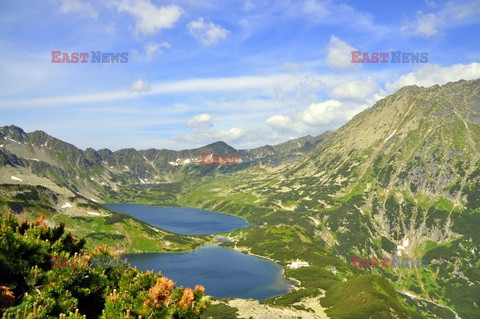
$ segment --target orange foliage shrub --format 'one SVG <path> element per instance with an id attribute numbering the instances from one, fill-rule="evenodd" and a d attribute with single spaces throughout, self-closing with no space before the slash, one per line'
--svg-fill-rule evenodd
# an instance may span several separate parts
<path id="1" fill-rule="evenodd" d="M 8 287 L 4 286 L 0 286 L 0 305 L 5 308 L 11 307 L 15 305 L 15 297 L 13 293 Z"/>
<path id="2" fill-rule="evenodd" d="M 149 289 L 149 298 L 145 302 L 146 305 L 158 308 L 160 307 L 169 300 L 172 290 L 174 286 L 174 282 L 165 277 L 163 277 L 158 279 L 156 285 Z"/>
<path id="3" fill-rule="evenodd" d="M 193 290 L 190 288 L 185 288 L 183 294 L 182 298 L 179 302 L 179 304 L 182 308 L 186 309 L 190 307 L 195 297 L 194 298 Z"/>
<path id="4" fill-rule="evenodd" d="M 43 214 L 35 220 L 35 223 L 39 223 L 38 224 L 42 223 L 45 218 L 46 218 L 45 214 Z"/>
<path id="5" fill-rule="evenodd" d="M 194 290 L 197 291 L 202 292 L 202 294 L 205 290 L 204 286 L 200 285 L 196 285 Z"/>

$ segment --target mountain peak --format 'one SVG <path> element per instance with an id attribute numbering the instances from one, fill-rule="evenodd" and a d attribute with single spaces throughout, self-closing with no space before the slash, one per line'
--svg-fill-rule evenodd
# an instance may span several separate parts
<path id="1" fill-rule="evenodd" d="M 24 142 L 26 137 L 26 133 L 23 130 L 23 129 L 15 125 L 10 125 L 8 126 L 0 127 L 0 137 L 7 138 L 19 142 Z"/>

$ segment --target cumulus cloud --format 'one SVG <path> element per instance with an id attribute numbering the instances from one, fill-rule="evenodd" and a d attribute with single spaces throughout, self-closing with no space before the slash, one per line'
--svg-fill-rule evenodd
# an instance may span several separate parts
<path id="1" fill-rule="evenodd" d="M 213 117 L 211 114 L 203 113 L 204 114 L 200 114 L 196 115 L 188 120 L 188 125 L 195 128 L 200 127 L 211 127 L 213 124 Z"/>
<path id="2" fill-rule="evenodd" d="M 329 66 L 333 68 L 340 69 L 351 68 L 356 66 L 357 64 L 351 63 L 351 51 L 356 51 L 356 49 L 351 46 L 347 43 L 332 35 L 329 44 L 327 48 L 327 57 L 326 61 Z"/>
<path id="3" fill-rule="evenodd" d="M 371 78 L 367 79 L 369 80 L 363 81 L 353 81 L 342 83 L 336 86 L 333 90 L 331 94 L 332 97 L 339 100 L 346 100 L 363 101 L 373 93 L 378 87 L 376 82 Z"/>
<path id="4" fill-rule="evenodd" d="M 291 123 L 290 118 L 286 116 L 282 115 L 275 115 L 273 116 L 272 116 L 266 120 L 267 125 L 271 126 L 272 127 L 279 128 L 283 129 L 288 128 Z"/>
<path id="5" fill-rule="evenodd" d="M 344 123 L 347 120 L 360 111 L 366 108 L 366 104 L 348 104 L 335 100 L 329 100 L 319 103 L 312 103 L 306 108 L 290 115 L 273 115 L 266 120 L 266 124 L 270 127 L 285 131 L 291 131 L 300 134 L 310 133 L 312 130 L 319 131 L 332 128 Z"/>
<path id="6" fill-rule="evenodd" d="M 205 22 L 203 18 L 199 18 L 198 20 L 189 22 L 187 26 L 188 33 L 201 43 L 206 46 L 210 46 L 227 37 L 228 31 L 220 26 L 215 24 L 211 22 Z"/>
<path id="7" fill-rule="evenodd" d="M 113 1 L 113 6 L 120 12 L 124 12 L 128 13 L 134 17 L 136 21 L 134 32 L 137 35 L 141 34 L 144 35 L 153 35 L 162 29 L 172 28 L 179 19 L 182 14 L 182 10 L 179 6 L 171 5 L 158 7 L 149 0 L 123 0 L 119 1 Z"/>
<path id="8" fill-rule="evenodd" d="M 344 119 L 345 114 L 341 107 L 344 105 L 340 102 L 335 100 L 330 100 L 322 103 L 313 103 L 306 109 L 301 112 L 299 118 L 302 122 L 304 124 L 311 126 L 315 126 L 329 124 L 340 119 Z"/>
<path id="9" fill-rule="evenodd" d="M 97 10 L 93 6 L 91 3 L 85 1 L 79 0 L 56 0 L 55 3 L 58 4 L 58 9 L 61 13 L 66 15 L 69 14 L 76 14 L 83 18 L 87 18 L 89 19 L 96 20 L 99 14 Z"/>
<path id="10" fill-rule="evenodd" d="M 138 93 L 147 92 L 151 90 L 151 86 L 150 85 L 147 81 L 140 79 L 138 79 L 131 85 L 130 90 Z"/>
<path id="11" fill-rule="evenodd" d="M 404 86 L 410 85 L 414 85 L 426 87 L 434 85 L 442 85 L 447 83 L 462 80 L 470 80 L 480 78 L 480 63 L 472 63 L 470 64 L 460 64 L 444 67 L 433 64 L 426 64 L 414 71 L 403 75 L 393 82 L 386 82 L 385 87 L 388 93 L 392 93 Z"/>

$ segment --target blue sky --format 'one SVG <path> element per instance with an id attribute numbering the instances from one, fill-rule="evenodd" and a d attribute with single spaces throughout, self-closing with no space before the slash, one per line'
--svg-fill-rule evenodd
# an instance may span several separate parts
<path id="1" fill-rule="evenodd" d="M 88 147 L 118 149 L 125 147 L 187 149 L 222 140 L 237 148 L 247 148 L 276 143 L 308 134 L 316 135 L 340 127 L 356 114 L 405 85 L 427 86 L 480 77 L 480 1 L 363 1 L 281 0 L 277 1 L 223 0 L 200 1 L 120 0 L 93 1 L 81 0 L 24 1 L 0 0 L 0 125 L 15 124 L 30 132 L 39 129 L 84 149 Z M 394 63 L 351 64 L 351 51 L 371 52 L 389 52 L 393 50 L 413 53 L 428 52 L 428 63 Z M 128 53 L 128 63 L 107 64 L 79 63 L 51 63 L 51 51 Z"/>

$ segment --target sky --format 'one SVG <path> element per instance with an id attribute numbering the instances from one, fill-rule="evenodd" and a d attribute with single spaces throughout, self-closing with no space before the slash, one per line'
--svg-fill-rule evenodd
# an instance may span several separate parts
<path id="1" fill-rule="evenodd" d="M 118 149 L 132 147 L 139 149 L 191 149 L 221 140 L 238 149 L 270 145 L 309 134 L 314 136 L 340 127 L 355 115 L 406 85 L 430 86 L 454 81 L 480 78 L 480 0 L 455 1 L 419 0 L 411 1 L 261 0 L 175 0 L 171 1 L 155 0 L 0 0 L 0 126 L 15 124 L 28 132 L 40 130 L 84 149 L 88 147 Z M 92 51 L 116 54 L 126 53 L 127 63 L 92 63 Z M 90 53 L 86 63 L 52 63 L 52 51 L 59 51 L 70 59 L 73 53 Z M 427 62 L 392 63 L 392 52 L 427 54 Z M 390 53 L 386 63 L 367 63 L 374 53 Z M 365 63 L 352 63 L 352 51 L 360 51 L 360 58 Z"/>

